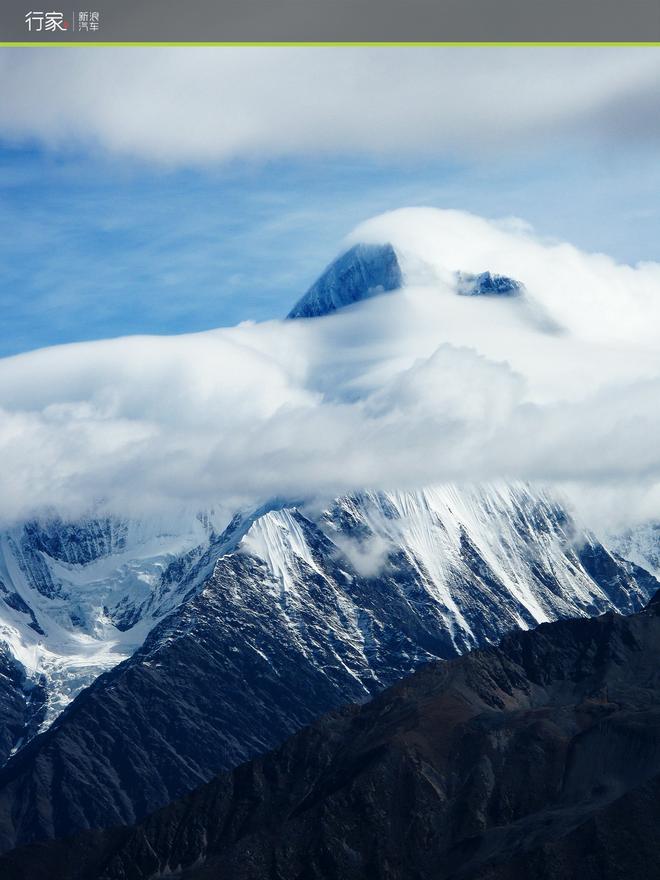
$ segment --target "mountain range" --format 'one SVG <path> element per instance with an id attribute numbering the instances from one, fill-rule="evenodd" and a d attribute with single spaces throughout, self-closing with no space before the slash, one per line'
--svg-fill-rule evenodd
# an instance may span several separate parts
<path id="1" fill-rule="evenodd" d="M 143 878 L 278 880 L 283 877 L 310 880 L 410 880 L 559 880 L 566 877 L 590 880 L 659 877 L 657 825 L 660 815 L 660 603 L 656 597 L 641 613 L 626 617 L 615 614 L 543 624 L 531 632 L 514 631 L 497 646 L 475 651 L 455 660 L 433 662 L 364 705 L 348 706 L 313 723 L 273 751 L 218 778 L 133 827 L 112 829 L 17 850 L 0 861 L 6 880 L 137 880 Z"/>
<path id="2" fill-rule="evenodd" d="M 211 506 L 140 516 L 95 514 L 75 519 L 51 509 L 4 529 L 0 546 L 0 850 L 95 829 L 132 825 L 173 800 L 178 802 L 136 830 L 80 838 L 73 848 L 27 850 L 4 863 L 17 877 L 38 876 L 35 859 L 67 876 L 70 857 L 81 864 L 79 876 L 156 877 L 203 860 L 189 875 L 234 877 L 427 877 L 431 868 L 410 853 L 449 822 L 446 839 L 431 851 L 448 866 L 443 877 L 474 860 L 466 877 L 515 877 L 488 866 L 510 850 L 492 828 L 516 821 L 511 852 L 526 871 L 536 837 L 532 825 L 554 804 L 564 764 L 533 766 L 533 755 L 558 755 L 582 725 L 591 731 L 601 706 L 590 688 L 610 686 L 611 675 L 588 665 L 603 652 L 626 651 L 639 643 L 641 653 L 650 651 L 639 632 L 656 625 L 655 605 L 627 622 L 613 613 L 639 614 L 658 589 L 657 534 L 652 525 L 606 538 L 574 514 L 570 503 L 557 488 L 516 480 L 365 489 L 345 494 L 278 499 L 228 518 Z M 355 312 L 406 285 L 406 264 L 392 244 L 359 243 L 333 263 L 288 314 L 296 322 L 325 321 L 338 310 Z M 541 339 L 562 334 L 562 324 L 535 302 L 524 281 L 484 269 L 451 274 L 455 295 L 516 309 L 515 317 Z M 429 814 L 404 842 L 393 826 L 405 805 L 411 816 Z M 259 817 L 280 815 L 296 829 L 276 828 L 284 850 L 272 849 L 272 834 Z M 353 705 L 304 732 L 267 758 L 258 758 L 322 715 L 347 704 Z M 525 804 L 521 779 L 538 769 L 538 801 Z M 352 790 L 342 826 L 330 801 L 346 784 Z M 496 788 L 506 761 L 512 762 L 511 792 Z M 357 831 L 360 802 L 373 821 L 362 839 Z M 457 785 L 463 791 L 449 820 L 445 803 Z M 473 707 L 443 720 L 445 702 Z M 181 824 L 182 852 L 173 844 L 172 823 Z M 177 800 L 219 775 L 230 772 L 186 800 Z M 577 787 L 567 802 L 569 813 L 585 792 Z M 596 617 L 547 628 L 550 620 Z M 208 844 L 211 822 L 226 830 Z M 499 729 L 507 746 L 494 762 Z M 448 737 L 459 752 L 436 751 Z M 540 625 L 539 635 L 506 635 Z M 301 860 L 306 847 L 315 854 L 307 870 Z M 467 675 L 459 693 L 446 683 Z M 255 850 L 244 849 L 243 823 Z M 599 801 L 589 793 L 585 815 Z M 378 853 L 379 836 L 392 842 Z"/>

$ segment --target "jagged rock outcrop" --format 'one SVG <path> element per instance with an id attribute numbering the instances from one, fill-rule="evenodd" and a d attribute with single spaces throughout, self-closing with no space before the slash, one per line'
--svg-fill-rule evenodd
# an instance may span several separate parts
<path id="1" fill-rule="evenodd" d="M 477 275 L 463 272 L 458 273 L 458 291 L 461 295 L 470 296 L 488 296 L 507 297 L 520 296 L 523 291 L 523 284 L 509 277 L 485 271 Z"/>
<path id="2" fill-rule="evenodd" d="M 357 244 L 334 261 L 289 312 L 288 318 L 307 318 L 325 315 L 343 307 L 371 297 L 378 294 L 398 289 L 403 284 L 403 277 L 394 248 L 390 245 Z"/>

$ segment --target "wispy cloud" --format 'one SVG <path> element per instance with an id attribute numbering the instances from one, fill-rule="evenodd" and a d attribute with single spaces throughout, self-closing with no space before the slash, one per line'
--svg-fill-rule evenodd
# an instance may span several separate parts
<path id="1" fill-rule="evenodd" d="M 211 48 L 146 50 L 126 48 L 102 51 L 81 49 L 54 55 L 37 50 L 5 51 L 0 57 L 0 136 L 13 141 L 34 141 L 65 150 L 81 145 L 167 164 L 206 164 L 238 158 L 362 153 L 368 155 L 491 155 L 503 149 L 543 148 L 562 137 L 622 140 L 657 139 L 659 56 L 654 49 L 404 49 L 215 49 Z"/>

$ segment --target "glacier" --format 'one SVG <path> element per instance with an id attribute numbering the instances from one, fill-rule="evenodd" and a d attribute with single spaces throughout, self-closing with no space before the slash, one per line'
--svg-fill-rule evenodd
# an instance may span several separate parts
<path id="1" fill-rule="evenodd" d="M 200 562 L 211 545 L 218 540 L 212 514 L 122 521 L 108 517 L 68 521 L 52 513 L 41 520 L 32 520 L 0 534 L 0 643 L 4 643 L 23 682 L 22 689 L 40 721 L 33 734 L 48 727 L 77 693 L 103 673 L 132 655 L 159 619 L 179 604 L 195 577 L 203 577 L 204 569 Z M 34 687 L 41 694 L 41 706 L 34 706 Z M 11 750 L 26 741 L 20 736 Z"/>

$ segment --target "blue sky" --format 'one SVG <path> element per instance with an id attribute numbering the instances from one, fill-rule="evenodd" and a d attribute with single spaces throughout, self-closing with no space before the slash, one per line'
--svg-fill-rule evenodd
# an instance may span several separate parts
<path id="1" fill-rule="evenodd" d="M 385 53 L 217 52 L 174 50 L 167 56 L 148 50 L 108 54 L 87 50 L 57 53 L 0 54 L 0 71 L 7 86 L 0 94 L 0 307 L 2 311 L 1 356 L 58 343 L 137 333 L 179 333 L 282 316 L 342 246 L 342 239 L 356 224 L 380 212 L 411 204 L 458 208 L 493 218 L 516 215 L 533 225 L 537 233 L 632 262 L 658 259 L 660 166 L 650 101 L 655 101 L 659 54 L 538 54 L 516 49 L 514 54 L 412 52 Z M 46 78 L 52 85 L 45 103 L 43 89 Z"/>

